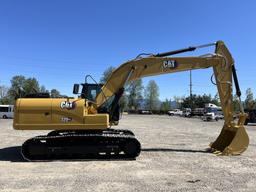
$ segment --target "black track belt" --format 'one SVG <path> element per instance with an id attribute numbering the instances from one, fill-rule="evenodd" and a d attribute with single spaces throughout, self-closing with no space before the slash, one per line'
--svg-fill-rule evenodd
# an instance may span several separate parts
<path id="1" fill-rule="evenodd" d="M 51 132 L 47 135 L 39 136 L 32 138 L 26 141 L 22 146 L 22 154 L 24 158 L 30 161 L 43 161 L 63 159 L 117 159 L 134 159 L 140 154 L 141 148 L 139 141 L 137 140 L 132 132 L 128 130 L 122 130 L 106 129 L 108 130 L 96 131 L 55 131 Z"/>

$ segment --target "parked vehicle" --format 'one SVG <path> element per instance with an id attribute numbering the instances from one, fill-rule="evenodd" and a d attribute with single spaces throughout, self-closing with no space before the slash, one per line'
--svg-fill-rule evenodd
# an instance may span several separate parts
<path id="1" fill-rule="evenodd" d="M 218 121 L 218 120 L 223 118 L 223 114 L 221 109 L 222 108 L 217 106 L 213 104 L 208 103 L 210 104 L 207 104 L 205 105 L 204 114 L 202 119 L 205 121 L 211 121 L 213 120 Z"/>
<path id="2" fill-rule="evenodd" d="M 248 115 L 248 116 L 244 124 L 247 125 L 249 123 L 256 123 L 256 109 L 249 109 L 251 110 L 245 109 L 245 111 Z"/>
<path id="3" fill-rule="evenodd" d="M 152 114 L 152 111 L 148 110 L 139 110 L 139 114 Z"/>
<path id="4" fill-rule="evenodd" d="M 184 108 L 183 110 L 183 114 L 181 114 L 185 117 L 191 117 L 191 112 L 192 112 L 191 108 Z"/>
<path id="5" fill-rule="evenodd" d="M 168 115 L 170 116 L 179 115 L 180 116 L 184 113 L 179 109 L 176 109 L 168 111 Z"/>
<path id="6" fill-rule="evenodd" d="M 14 106 L 12 105 L 0 105 L 0 118 L 6 119 L 9 118 L 13 118 Z"/>
<path id="7" fill-rule="evenodd" d="M 204 114 L 205 108 L 194 108 L 191 113 L 191 116 L 203 116 Z"/>

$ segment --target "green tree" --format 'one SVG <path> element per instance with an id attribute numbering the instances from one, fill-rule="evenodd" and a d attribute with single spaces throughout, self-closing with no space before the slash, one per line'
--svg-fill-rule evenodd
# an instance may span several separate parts
<path id="1" fill-rule="evenodd" d="M 9 88 L 3 85 L 4 86 L 0 86 L 0 104 L 11 104 L 11 101 L 9 97 L 8 98 L 8 94 Z"/>
<path id="2" fill-rule="evenodd" d="M 27 80 L 24 76 L 20 75 L 18 76 L 14 76 L 11 80 L 11 87 L 8 92 L 8 96 L 12 102 L 13 103 L 15 99 L 15 98 L 19 97 L 23 97 L 28 94 L 40 92 L 38 91 L 40 90 L 38 80 L 37 82 L 36 78 L 27 78 Z"/>
<path id="3" fill-rule="evenodd" d="M 254 108 L 255 102 L 254 103 L 253 93 L 251 89 L 252 88 L 248 88 L 246 91 L 245 107 L 246 109 L 250 109 Z"/>
<path id="4" fill-rule="evenodd" d="M 145 93 L 146 105 L 149 110 L 157 110 L 158 106 L 159 98 L 159 88 L 155 81 L 154 80 L 150 80 L 146 88 Z"/>
<path id="5" fill-rule="evenodd" d="M 107 68 L 103 73 L 100 79 L 100 83 L 104 84 L 104 82 L 105 84 L 112 73 L 115 69 L 115 67 L 111 66 Z M 123 112 L 127 107 L 127 95 L 126 97 L 125 92 L 122 97 L 121 97 L 119 102 L 120 106 L 120 111 Z"/>
<path id="6" fill-rule="evenodd" d="M 128 95 L 128 108 L 134 110 L 138 110 L 140 106 L 141 102 L 142 98 L 143 100 L 142 93 L 143 88 L 142 84 L 142 80 L 140 79 L 138 79 L 134 81 L 129 84 L 127 89 Z"/>
<path id="7" fill-rule="evenodd" d="M 24 76 L 20 75 L 12 77 L 11 82 L 11 86 L 8 92 L 8 97 L 9 95 L 10 99 L 12 102 L 13 103 L 16 97 L 23 97 L 25 94 L 24 90 L 23 90 L 26 79 Z"/>
<path id="8" fill-rule="evenodd" d="M 204 107 L 206 103 L 213 103 L 213 100 L 211 94 L 208 95 L 204 94 L 202 96 L 198 95 L 200 96 L 198 97 L 200 100 L 198 104 L 200 107 Z"/>
<path id="9" fill-rule="evenodd" d="M 181 105 L 184 103 L 184 104 L 184 106 L 185 104 L 188 109 L 190 105 L 190 97 L 185 98 L 183 97 L 178 96 L 174 96 L 174 100 L 176 104 L 176 107 L 174 108 L 180 108 L 185 107 Z M 186 99 L 185 102 L 184 101 L 184 99 Z"/>
<path id="10" fill-rule="evenodd" d="M 40 91 L 40 89 L 38 81 L 34 78 L 28 78 L 24 81 L 23 90 L 25 93 L 25 94 L 29 94 L 36 93 Z"/>
<path id="11" fill-rule="evenodd" d="M 11 78 L 11 86 L 8 90 L 2 86 L 1 85 L 2 89 L 0 87 L 0 103 L 9 104 L 14 104 L 16 98 L 23 97 L 26 95 L 35 93 L 40 92 L 48 92 L 50 91 L 46 90 L 45 86 L 40 86 L 38 80 L 35 78 L 34 77 L 30 78 L 26 78 L 26 77 L 22 75 L 18 75 Z M 61 96 L 59 91 L 55 89 L 54 88 L 51 92 L 52 97 L 59 97 Z M 1 89 L 2 91 L 2 98 L 1 95 Z M 3 96 L 3 92 L 4 94 L 6 96 Z"/>
<path id="12" fill-rule="evenodd" d="M 57 98 L 61 97 L 61 96 L 60 92 L 56 89 L 52 89 L 50 92 L 51 99 L 52 98 Z"/>
<path id="13" fill-rule="evenodd" d="M 160 109 L 163 111 L 169 111 L 170 109 L 170 102 L 166 97 L 165 101 L 162 102 L 161 105 Z"/>
<path id="14" fill-rule="evenodd" d="M 209 95 L 204 94 L 202 95 L 198 95 L 194 94 L 193 96 L 192 94 L 192 98 L 190 101 L 190 97 L 185 97 L 182 102 L 181 105 L 182 108 L 204 108 L 206 103 L 212 103 L 218 105 L 219 105 L 219 103 L 216 95 L 213 99 L 212 97 L 209 93 Z"/>
<path id="15" fill-rule="evenodd" d="M 44 85 L 43 84 L 40 88 L 40 92 L 45 93 L 49 93 L 49 89 L 48 91 Z"/>
<path id="16" fill-rule="evenodd" d="M 214 105 L 220 106 L 220 102 L 218 93 L 217 92 L 211 101 L 211 103 L 216 104 Z"/>
<path id="17" fill-rule="evenodd" d="M 127 110 L 128 98 L 125 92 L 124 93 L 122 97 L 121 97 L 119 102 L 120 106 L 121 113 L 122 113 Z"/>
<path id="18" fill-rule="evenodd" d="M 113 66 L 111 66 L 107 68 L 103 73 L 101 78 L 100 79 L 100 83 L 104 83 L 103 84 L 107 82 L 108 79 L 112 73 L 115 69 Z"/>
<path id="19" fill-rule="evenodd" d="M 5 86 L 0 86 L 0 99 L 1 99 L 7 96 L 9 88 Z"/>

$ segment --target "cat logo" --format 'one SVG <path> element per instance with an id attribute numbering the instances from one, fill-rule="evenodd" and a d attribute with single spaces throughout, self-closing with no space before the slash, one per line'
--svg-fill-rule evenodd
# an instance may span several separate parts
<path id="1" fill-rule="evenodd" d="M 66 109 L 70 110 L 75 109 L 76 105 L 76 103 L 75 102 L 63 101 L 60 103 L 60 108 L 62 109 Z"/>
<path id="2" fill-rule="evenodd" d="M 177 60 L 165 60 L 167 61 L 163 61 L 163 67 L 164 69 L 168 68 L 171 69 L 175 69 L 178 65 L 179 64 L 175 61 Z"/>

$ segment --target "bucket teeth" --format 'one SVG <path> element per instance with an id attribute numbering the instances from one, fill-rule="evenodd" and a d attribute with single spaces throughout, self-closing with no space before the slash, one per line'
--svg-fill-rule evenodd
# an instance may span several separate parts
<path id="1" fill-rule="evenodd" d="M 219 155 L 217 154 L 223 153 L 221 151 L 215 150 L 214 149 L 213 154 Z"/>
<path id="2" fill-rule="evenodd" d="M 239 155 L 244 152 L 247 148 L 249 144 L 249 138 L 244 127 L 245 126 L 239 125 L 241 126 L 234 126 L 230 128 L 227 128 L 224 124 L 224 126 L 220 134 L 216 140 L 212 143 L 211 142 L 210 146 L 214 154 L 219 155 Z"/>

